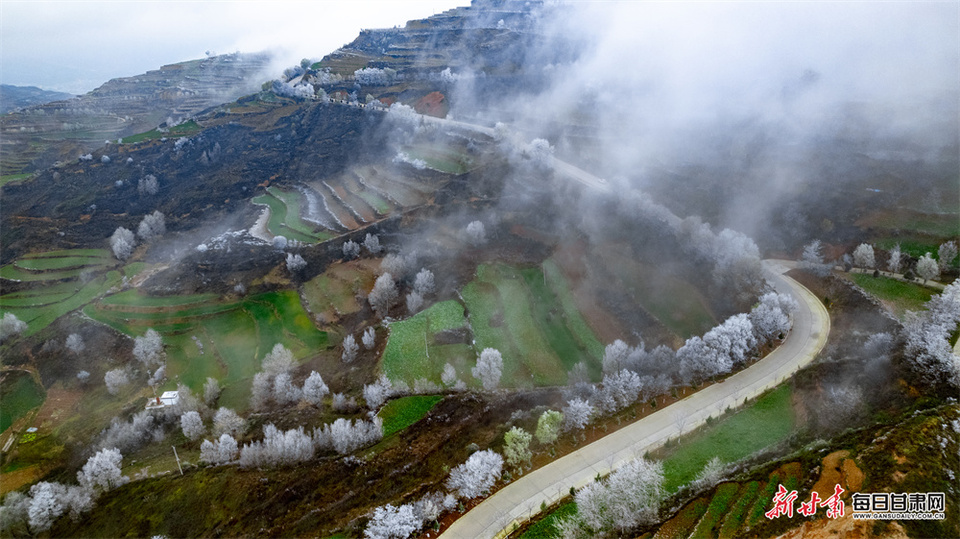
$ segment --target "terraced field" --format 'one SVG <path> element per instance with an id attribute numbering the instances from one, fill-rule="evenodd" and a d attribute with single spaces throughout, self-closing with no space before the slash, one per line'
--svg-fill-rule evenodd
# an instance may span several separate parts
<path id="1" fill-rule="evenodd" d="M 466 286 L 462 292 L 478 350 L 489 347 L 501 350 L 505 364 L 502 385 L 508 386 L 553 385 L 565 383 L 569 369 L 579 361 L 585 361 L 595 377 L 599 372 L 602 347 L 575 307 L 566 284 L 555 266 L 549 266 L 547 280 L 540 268 L 520 269 L 498 264 L 478 267 L 477 278 Z"/>
<path id="2" fill-rule="evenodd" d="M 23 336 L 32 335 L 46 327 L 56 319 L 82 306 L 107 293 L 122 282 L 121 272 L 110 269 L 117 266 L 117 261 L 111 257 L 107 250 L 95 249 L 77 249 L 28 254 L 14 262 L 0 268 L 0 278 L 21 282 L 28 282 L 33 285 L 28 289 L 0 296 L 0 311 L 11 312 L 29 325 Z"/>
<path id="3" fill-rule="evenodd" d="M 269 232 L 275 236 L 282 235 L 291 240 L 295 240 L 309 244 L 323 242 L 335 236 L 335 232 L 319 224 L 310 223 L 304 220 L 301 212 L 304 198 L 300 192 L 282 191 L 273 187 L 268 187 L 267 194 L 256 197 L 251 201 L 255 204 L 268 206 L 270 210 L 270 219 L 268 225 Z"/>
<path id="4" fill-rule="evenodd" d="M 302 305 L 295 291 L 268 292 L 233 302 L 223 301 L 209 294 L 188 296 L 160 297 L 143 296 L 134 290 L 107 297 L 83 310 L 88 316 L 130 336 L 143 335 L 149 327 L 161 333 L 168 356 L 168 379 L 175 377 L 196 391 L 200 390 L 207 377 L 216 377 L 224 388 L 223 403 L 244 409 L 249 391 L 249 380 L 259 369 L 263 357 L 278 342 L 289 348 L 297 359 L 309 357 L 327 346 L 327 334 L 316 329 Z"/>

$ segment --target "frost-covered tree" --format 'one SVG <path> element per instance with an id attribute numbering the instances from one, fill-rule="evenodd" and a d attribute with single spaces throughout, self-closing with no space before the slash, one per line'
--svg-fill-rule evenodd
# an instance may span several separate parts
<path id="1" fill-rule="evenodd" d="M 709 489 L 716 485 L 723 476 L 724 468 L 723 462 L 716 456 L 709 460 L 698 474 L 691 484 L 695 491 L 699 491 Z"/>
<path id="2" fill-rule="evenodd" d="M 159 422 L 162 417 L 155 416 L 151 411 L 143 410 L 134 415 L 129 421 L 122 421 L 118 418 L 113 418 L 109 427 L 101 433 L 94 447 L 101 449 L 117 448 L 124 452 L 131 452 L 150 442 L 160 442 L 165 436 L 164 425 Z"/>
<path id="3" fill-rule="evenodd" d="M 245 422 L 236 412 L 228 408 L 222 407 L 217 410 L 214 416 L 213 423 L 213 435 L 218 436 L 225 434 L 240 434 L 244 430 Z"/>
<path id="4" fill-rule="evenodd" d="M 746 355 L 756 344 L 752 322 L 747 314 L 741 313 L 730 317 L 721 324 L 707 332 L 703 337 L 704 344 L 716 350 L 717 357 L 727 357 L 735 364 L 740 364 L 746 359 Z"/>
<path id="5" fill-rule="evenodd" d="M 28 520 L 30 529 L 35 533 L 41 533 L 50 529 L 53 523 L 67 510 L 62 501 L 66 488 L 58 483 L 41 482 L 29 488 L 31 500 L 28 510 Z"/>
<path id="6" fill-rule="evenodd" d="M 547 140 L 540 138 L 536 138 L 527 146 L 525 154 L 536 164 L 542 167 L 548 165 L 554 153 L 554 149 Z"/>
<path id="7" fill-rule="evenodd" d="M 135 338 L 133 354 L 136 359 L 146 366 L 160 365 L 165 362 L 166 355 L 163 349 L 162 339 L 159 333 L 151 328 L 149 328 L 144 335 Z"/>
<path id="8" fill-rule="evenodd" d="M 376 342 L 376 338 L 375 331 L 373 327 L 367 327 L 362 336 L 362 340 L 364 347 L 368 350 L 372 350 L 375 346 Z"/>
<path id="9" fill-rule="evenodd" d="M 199 412 L 195 411 L 188 411 L 183 414 L 180 419 L 181 430 L 186 437 L 192 441 L 198 439 L 206 433 L 206 430 Z"/>
<path id="10" fill-rule="evenodd" d="M 325 396 L 329 393 L 329 389 L 318 372 L 312 371 L 305 381 L 302 392 L 304 398 L 307 402 L 316 406 L 320 405 Z"/>
<path id="11" fill-rule="evenodd" d="M 563 421 L 563 413 L 553 410 L 547 410 L 540 416 L 535 433 L 535 437 L 540 444 L 550 444 L 556 441 L 560 431 L 560 427 Z"/>
<path id="12" fill-rule="evenodd" d="M 5 313 L 0 321 L 0 342 L 4 341 L 13 336 L 23 333 L 28 327 L 27 323 L 21 321 L 14 313 L 9 312 Z"/>
<path id="13" fill-rule="evenodd" d="M 415 291 L 413 291 L 406 295 L 406 306 L 409 314 L 412 315 L 416 314 L 422 307 L 424 302 L 422 295 Z"/>
<path id="14" fill-rule="evenodd" d="M 612 343 L 607 345 L 605 349 L 602 361 L 602 369 L 605 374 L 610 374 L 619 372 L 627 367 L 627 360 L 630 352 L 630 348 L 624 341 L 617 339 Z"/>
<path id="15" fill-rule="evenodd" d="M 366 445 L 379 441 L 383 437 L 382 422 L 379 417 L 374 416 L 370 421 L 357 420 L 353 421 L 339 418 L 331 424 L 325 425 L 321 431 L 314 433 L 315 444 L 321 449 L 332 449 L 341 454 L 346 454 Z"/>
<path id="16" fill-rule="evenodd" d="M 118 227 L 114 232 L 110 238 L 110 245 L 115 257 L 119 260 L 124 261 L 130 257 L 136 245 L 136 240 L 133 232 L 123 227 Z"/>
<path id="17" fill-rule="evenodd" d="M 10 491 L 4 498 L 3 504 L 0 508 L 0 534 L 4 537 L 24 536 L 29 535 L 28 524 L 28 512 L 32 499 L 27 495 L 17 491 Z"/>
<path id="18" fill-rule="evenodd" d="M 282 406 L 297 403 L 301 399 L 302 395 L 300 388 L 293 384 L 291 375 L 287 371 L 276 375 L 274 379 L 273 397 L 276 403 Z"/>
<path id="19" fill-rule="evenodd" d="M 413 506 L 408 504 L 396 507 L 391 504 L 375 508 L 373 516 L 364 531 L 364 537 L 368 539 L 405 539 L 421 528 L 422 522 L 414 513 Z"/>
<path id="20" fill-rule="evenodd" d="M 701 337 L 695 336 L 688 339 L 682 347 L 677 350 L 676 357 L 680 365 L 680 375 L 683 380 L 694 383 L 699 383 L 708 378 L 721 373 L 728 372 L 732 366 L 732 362 L 729 357 L 719 355 L 716 349 L 708 346 Z"/>
<path id="21" fill-rule="evenodd" d="M 446 363 L 442 372 L 441 376 L 441 380 L 443 384 L 447 387 L 452 387 L 456 384 L 458 380 L 458 376 L 455 368 L 451 363 Z"/>
<path id="22" fill-rule="evenodd" d="M 341 358 L 343 362 L 348 363 L 352 362 L 356 357 L 359 350 L 359 346 L 356 341 L 355 337 L 351 334 L 348 334 L 343 341 L 343 349 Z"/>
<path id="23" fill-rule="evenodd" d="M 569 400 L 563 410 L 564 421 L 563 426 L 564 430 L 582 430 L 589 422 L 595 408 L 587 401 L 576 397 L 575 399 Z"/>
<path id="24" fill-rule="evenodd" d="M 212 377 L 208 377 L 203 387 L 203 397 L 204 401 L 207 406 L 213 406 L 220 396 L 221 390 L 218 380 Z"/>
<path id="25" fill-rule="evenodd" d="M 452 470 L 446 482 L 447 488 L 456 493 L 458 497 L 469 500 L 480 496 L 491 488 L 501 476 L 504 460 L 499 454 L 491 450 L 474 452 L 464 463 L 459 465 Z"/>
<path id="26" fill-rule="evenodd" d="M 122 485 L 130 480 L 121 473 L 123 455 L 117 448 L 101 450 L 89 458 L 77 475 L 78 482 L 82 487 L 91 489 L 98 492 L 105 492 Z"/>
<path id="27" fill-rule="evenodd" d="M 235 439 L 230 434 L 222 434 L 219 439 L 212 442 L 206 439 L 201 445 L 200 461 L 215 465 L 226 464 L 236 460 L 239 452 L 238 445 Z"/>
<path id="28" fill-rule="evenodd" d="M 466 226 L 466 237 L 468 242 L 475 247 L 486 243 L 486 234 L 484 224 L 480 221 L 473 221 Z"/>
<path id="29" fill-rule="evenodd" d="M 371 306 L 378 316 L 382 317 L 386 315 L 390 308 L 397 300 L 399 294 L 391 274 L 385 273 L 378 277 L 373 288 L 368 297 Z"/>
<path id="30" fill-rule="evenodd" d="M 275 250 L 281 251 L 287 248 L 289 241 L 287 237 L 282 235 L 275 235 L 272 240 L 272 245 Z"/>
<path id="31" fill-rule="evenodd" d="M 910 368 L 922 382 L 935 388 L 947 388 L 955 394 L 960 385 L 960 358 L 954 354 L 949 341 L 950 336 L 960 322 L 960 280 L 947 286 L 941 294 L 933 296 L 928 302 L 926 311 L 908 313 L 903 332 L 905 340 L 904 354 Z"/>
<path id="32" fill-rule="evenodd" d="M 140 195 L 157 195 L 159 188 L 157 177 L 153 175 L 148 175 L 138 180 L 138 191 Z"/>
<path id="33" fill-rule="evenodd" d="M 918 260 L 916 266 L 917 274 L 926 281 L 936 279 L 939 275 L 939 266 L 936 260 L 932 256 L 929 252 Z"/>
<path id="34" fill-rule="evenodd" d="M 291 351 L 283 345 L 278 343 L 274 347 L 264 358 L 262 365 L 263 372 L 273 375 L 291 371 L 297 366 Z"/>
<path id="35" fill-rule="evenodd" d="M 901 259 L 902 257 L 901 248 L 898 242 L 889 252 L 889 257 L 888 261 L 887 266 L 888 271 L 895 273 L 899 273 L 902 263 Z"/>
<path id="36" fill-rule="evenodd" d="M 365 238 L 363 245 L 371 254 L 375 254 L 379 253 L 382 249 L 378 236 L 368 233 Z"/>
<path id="37" fill-rule="evenodd" d="M 162 364 L 154 371 L 148 379 L 147 384 L 152 387 L 156 390 L 156 387 L 166 380 L 166 365 Z"/>
<path id="38" fill-rule="evenodd" d="M 126 370 L 122 368 L 118 368 L 109 371 L 105 373 L 104 380 L 108 392 L 112 395 L 117 395 L 121 389 L 130 383 L 130 380 Z"/>
<path id="39" fill-rule="evenodd" d="M 165 234 L 166 231 L 165 218 L 164 214 L 158 211 L 155 211 L 150 214 L 146 215 L 139 224 L 137 234 L 144 241 L 150 241 Z"/>
<path id="40" fill-rule="evenodd" d="M 649 523 L 656 519 L 659 507 L 664 495 L 663 486 L 663 467 L 661 463 L 653 463 L 641 458 L 628 462 L 609 475 L 605 480 L 593 482 L 577 492 L 575 496 L 577 507 L 576 525 L 589 534 L 600 534 L 614 530 L 623 531 L 643 523 Z"/>
<path id="41" fill-rule="evenodd" d="M 433 272 L 423 267 L 416 275 L 413 287 L 414 291 L 424 297 L 434 292 L 435 288 L 435 281 Z"/>
<path id="42" fill-rule="evenodd" d="M 85 343 L 80 335 L 75 333 L 71 333 L 66 339 L 65 344 L 68 349 L 76 354 L 79 354 L 84 351 L 85 347 Z"/>
<path id="43" fill-rule="evenodd" d="M 601 390 L 596 394 L 597 405 L 604 413 L 613 413 L 630 405 L 637 400 L 643 389 L 643 382 L 637 373 L 629 370 L 625 369 L 603 377 Z"/>
<path id="44" fill-rule="evenodd" d="M 289 271 L 294 274 L 299 272 L 307 266 L 307 263 L 303 257 L 299 254 L 288 253 L 286 256 L 286 266 Z"/>
<path id="45" fill-rule="evenodd" d="M 956 241 L 952 241 L 941 244 L 938 250 L 938 260 L 940 272 L 944 273 L 948 271 L 953 261 L 958 255 L 958 247 Z"/>
<path id="46" fill-rule="evenodd" d="M 760 301 L 750 312 L 749 317 L 755 334 L 758 340 L 766 342 L 790 330 L 791 325 L 790 315 L 798 308 L 796 301 L 789 295 L 772 292 L 762 295 Z"/>
<path id="47" fill-rule="evenodd" d="M 263 411 L 267 406 L 271 398 L 272 382 L 270 374 L 263 372 L 259 372 L 254 375 L 251 386 L 250 407 L 257 411 Z"/>
<path id="48" fill-rule="evenodd" d="M 81 370 L 76 374 L 77 379 L 81 385 L 85 385 L 89 380 L 90 376 L 89 372 L 85 370 Z"/>
<path id="49" fill-rule="evenodd" d="M 345 259 L 350 259 L 357 258 L 360 253 L 360 245 L 350 239 L 342 245 L 342 249 L 343 255 Z"/>
<path id="50" fill-rule="evenodd" d="M 498 388 L 502 374 L 503 368 L 503 361 L 501 353 L 497 350 L 492 348 L 486 348 L 481 353 L 476 365 L 472 370 L 473 376 L 478 379 L 486 390 L 491 391 Z"/>
<path id="51" fill-rule="evenodd" d="M 372 384 L 365 385 L 363 389 L 363 395 L 368 407 L 372 410 L 377 410 L 390 397 L 392 390 L 392 385 L 390 381 L 385 375 L 381 375 L 377 381 Z"/>
<path id="52" fill-rule="evenodd" d="M 529 447 L 532 440 L 532 435 L 520 427 L 515 426 L 504 434 L 504 447 L 503 451 L 507 464 L 514 467 L 518 470 L 522 470 L 522 466 L 529 463 L 532 457 L 532 453 Z"/>
<path id="53" fill-rule="evenodd" d="M 380 270 L 381 274 L 389 274 L 397 279 L 402 279 L 406 274 L 408 270 L 408 261 L 406 257 L 398 254 L 389 253 L 384 257 L 380 264 Z"/>
<path id="54" fill-rule="evenodd" d="M 819 240 L 815 240 L 805 246 L 801 258 L 801 268 L 821 277 L 828 275 L 830 271 L 830 265 L 824 262 L 822 251 L 822 244 Z"/>
<path id="55" fill-rule="evenodd" d="M 307 461 L 313 458 L 316 449 L 313 438 L 304 431 L 303 427 L 282 431 L 278 429 L 271 423 L 264 427 L 264 438 L 260 441 L 256 441 L 242 447 L 240 452 L 239 463 L 241 467 L 255 467 L 259 468 L 281 466 L 288 466 Z"/>
<path id="56" fill-rule="evenodd" d="M 863 269 L 875 268 L 875 256 L 873 247 L 870 244 L 862 243 L 854 251 L 853 256 L 855 265 Z"/>

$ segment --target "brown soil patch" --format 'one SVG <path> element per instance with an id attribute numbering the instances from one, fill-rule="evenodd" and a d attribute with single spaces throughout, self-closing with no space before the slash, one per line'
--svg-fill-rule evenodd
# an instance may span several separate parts
<path id="1" fill-rule="evenodd" d="M 843 473 L 841 465 L 843 459 L 849 456 L 849 451 L 841 450 L 829 454 L 822 460 L 822 469 L 819 478 L 812 489 L 818 494 L 821 499 L 826 499 L 834 494 L 835 485 L 842 484 L 843 480 Z"/>
<path id="2" fill-rule="evenodd" d="M 821 499 L 825 499 L 834 494 L 835 485 L 840 485 L 846 490 L 841 497 L 847 498 L 851 492 L 857 492 L 862 488 L 865 476 L 853 459 L 849 458 L 849 451 L 841 450 L 829 454 L 822 460 L 822 470 L 819 477 L 812 490 L 818 493 Z"/>
<path id="3" fill-rule="evenodd" d="M 0 474 L 0 496 L 8 492 L 16 490 L 25 485 L 27 485 L 43 477 L 45 471 L 38 465 Z"/>
<path id="4" fill-rule="evenodd" d="M 778 539 L 834 539 L 840 537 L 851 539 L 907 539 L 908 535 L 900 524 L 892 521 L 880 534 L 874 534 L 874 520 L 854 520 L 850 506 L 845 506 L 844 516 L 836 519 L 824 518 L 808 522 L 781 535 Z"/>
<path id="5" fill-rule="evenodd" d="M 861 490 L 866 475 L 860 470 L 853 459 L 848 458 L 844 460 L 842 466 L 845 484 L 849 490 L 855 492 Z"/>

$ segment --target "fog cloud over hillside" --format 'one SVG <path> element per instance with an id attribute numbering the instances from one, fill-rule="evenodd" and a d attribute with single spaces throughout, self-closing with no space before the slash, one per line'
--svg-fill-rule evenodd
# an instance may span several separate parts
<path id="1" fill-rule="evenodd" d="M 856 153 L 882 159 L 894 156 L 930 163 L 956 162 L 958 83 L 958 3 L 742 3 L 588 2 L 547 7 L 543 19 L 547 44 L 539 57 L 526 51 L 524 71 L 548 78 L 532 96 L 495 103 L 503 118 L 533 136 L 544 136 L 557 146 L 559 154 L 579 155 L 589 169 L 643 188 L 682 167 L 716 167 L 715 180 L 738 192 L 717 215 L 721 220 L 750 234 L 767 225 L 759 209 L 801 189 L 804 183 L 841 172 L 842 164 L 816 162 L 815 153 L 836 152 L 845 143 L 854 143 Z M 580 51 L 575 61 L 553 65 L 559 45 L 566 43 Z M 455 114 L 469 115 L 469 99 L 460 98 Z M 589 140 L 590 155 L 583 153 L 582 139 Z"/>

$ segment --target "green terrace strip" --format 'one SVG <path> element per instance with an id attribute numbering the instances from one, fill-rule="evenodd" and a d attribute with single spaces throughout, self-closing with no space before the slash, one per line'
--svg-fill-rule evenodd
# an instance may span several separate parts
<path id="1" fill-rule="evenodd" d="M 740 488 L 739 483 L 726 483 L 719 486 L 716 491 L 707 508 L 706 512 L 697 524 L 692 534 L 690 535 L 691 539 L 710 539 L 717 536 L 717 532 L 713 530 L 721 521 L 729 508 Z"/>
<path id="2" fill-rule="evenodd" d="M 541 269 L 521 270 L 501 264 L 479 266 L 476 278 L 461 291 L 475 336 L 476 349 L 495 348 L 502 353 L 504 360 L 504 372 L 501 384 L 505 386 L 558 385 L 565 383 L 569 369 L 579 361 L 585 361 L 594 374 L 598 373 L 602 347 L 576 311 L 571 298 L 565 284 L 558 279 L 554 269 L 547 271 L 554 274 L 546 285 Z M 554 313 L 565 313 L 564 318 Z"/>
<path id="3" fill-rule="evenodd" d="M 383 436 L 387 437 L 401 431 L 414 424 L 421 419 L 438 403 L 444 398 L 440 394 L 431 396 L 408 396 L 390 401 L 380 410 L 379 415 L 383 422 Z"/>
<path id="4" fill-rule="evenodd" d="M 309 243 L 316 243 L 325 241 L 334 237 L 334 233 L 324 230 L 319 230 L 301 219 L 301 194 L 297 192 L 285 192 L 273 187 L 269 187 L 266 194 L 253 198 L 252 203 L 259 205 L 267 205 L 270 209 L 270 216 L 268 228 L 272 234 L 285 236 L 289 239 Z"/>
<path id="5" fill-rule="evenodd" d="M 17 370 L 15 371 L 6 371 L 0 375 L 0 432 L 6 431 L 13 423 L 43 403 L 45 396 L 43 389 L 34 379 L 29 372 Z"/>
<path id="6" fill-rule="evenodd" d="M 122 138 L 122 143 L 127 144 L 140 142 L 148 140 L 154 140 L 166 137 L 168 138 L 190 136 L 200 131 L 200 127 L 193 119 L 170 128 L 163 132 L 160 131 L 159 128 L 146 132 Z"/>
<path id="7" fill-rule="evenodd" d="M 409 385 L 422 378 L 439 384 L 444 366 L 448 362 L 455 367 L 461 380 L 470 380 L 470 369 L 475 365 L 476 353 L 468 343 L 440 344 L 436 342 L 437 334 L 447 330 L 468 329 L 463 306 L 455 300 L 448 300 L 434 305 L 410 318 L 390 324 L 390 335 L 382 360 L 382 370 L 392 381 L 406 381 Z"/>
<path id="8" fill-rule="evenodd" d="M 327 347 L 327 334 L 317 329 L 302 306 L 296 292 L 288 290 L 255 295 L 235 302 L 222 301 L 210 294 L 174 297 L 146 297 L 130 292 L 110 296 L 95 304 L 90 305 L 83 311 L 90 317 L 130 336 L 141 336 L 150 327 L 161 333 L 168 357 L 168 378 L 179 376 L 181 381 L 196 391 L 200 390 L 207 377 L 218 378 L 224 386 L 223 405 L 244 408 L 249 391 L 249 381 L 260 368 L 262 359 L 278 342 L 289 348 L 297 359 L 304 359 Z"/>
<path id="9" fill-rule="evenodd" d="M 33 176 L 33 173 L 23 173 L 19 174 L 12 174 L 4 175 L 0 176 L 0 186 L 6 185 L 6 184 L 29 178 Z"/>
<path id="10" fill-rule="evenodd" d="M 751 481 L 741 487 L 733 504 L 729 511 L 725 516 L 718 532 L 719 539 L 732 539 L 736 537 L 736 533 L 742 525 L 748 509 L 755 504 L 760 487 L 759 481 Z"/>
<path id="11" fill-rule="evenodd" d="M 55 281 L 75 278 L 91 272 L 104 271 L 116 266 L 117 262 L 110 256 L 108 251 L 100 249 L 77 249 L 28 254 L 10 264 L 0 267 L 0 278 L 21 282 Z"/>
<path id="12" fill-rule="evenodd" d="M 25 292 L 21 292 L 0 296 L 0 309 L 11 312 L 29 325 L 23 336 L 31 336 L 46 327 L 58 318 L 87 304 L 110 291 L 121 283 L 122 277 L 118 271 L 111 271 L 105 274 L 98 275 L 86 282 L 73 281 L 45 285 Z"/>
<path id="13" fill-rule="evenodd" d="M 365 189 L 355 191 L 355 194 L 358 196 L 371 206 L 379 215 L 386 215 L 392 212 L 393 206 L 386 200 L 376 193 Z"/>
<path id="14" fill-rule="evenodd" d="M 917 284 L 881 276 L 874 278 L 872 274 L 852 273 L 848 276 L 860 287 L 865 291 L 891 306 L 898 317 L 903 317 L 908 310 L 917 311 L 925 309 L 925 305 L 936 292 L 929 288 Z"/>
<path id="15" fill-rule="evenodd" d="M 406 147 L 402 151 L 408 155 L 411 160 L 419 159 L 423 161 L 428 168 L 445 173 L 459 175 L 470 171 L 473 166 L 473 161 L 470 157 L 447 148 L 435 148 L 427 146 Z"/>

